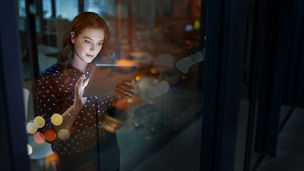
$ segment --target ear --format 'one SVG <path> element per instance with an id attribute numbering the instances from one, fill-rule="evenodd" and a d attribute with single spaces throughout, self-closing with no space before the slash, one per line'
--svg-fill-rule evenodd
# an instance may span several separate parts
<path id="1" fill-rule="evenodd" d="M 71 36 L 71 41 L 74 45 L 75 39 L 75 32 L 72 31 L 70 34 Z"/>

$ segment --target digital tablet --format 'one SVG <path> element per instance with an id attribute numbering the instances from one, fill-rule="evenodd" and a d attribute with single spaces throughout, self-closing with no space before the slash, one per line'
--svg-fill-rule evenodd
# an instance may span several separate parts
<path id="1" fill-rule="evenodd" d="M 135 78 L 138 71 L 138 65 L 133 65 L 113 64 L 96 64 L 91 74 L 89 82 L 84 91 L 84 97 L 95 96 L 103 96 L 114 95 L 115 91 L 116 85 L 122 81 L 127 80 L 131 81 L 136 79 Z"/>

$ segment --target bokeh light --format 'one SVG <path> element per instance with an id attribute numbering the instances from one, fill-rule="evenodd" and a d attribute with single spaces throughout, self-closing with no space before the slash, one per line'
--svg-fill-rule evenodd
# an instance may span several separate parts
<path id="1" fill-rule="evenodd" d="M 28 155 L 31 155 L 33 151 L 32 146 L 28 144 L 27 143 L 27 147 Z"/>
<path id="2" fill-rule="evenodd" d="M 153 79 L 152 83 L 153 81 L 153 84 L 158 84 L 159 82 L 159 80 L 157 79 Z"/>
<path id="3" fill-rule="evenodd" d="M 45 123 L 45 121 L 43 117 L 39 116 L 38 116 L 34 118 L 34 122 L 38 128 L 40 128 L 44 127 Z"/>
<path id="4" fill-rule="evenodd" d="M 193 26 L 191 24 L 187 24 L 186 26 L 185 24 L 185 30 L 188 32 L 193 31 Z"/>
<path id="5" fill-rule="evenodd" d="M 130 103 L 134 102 L 133 101 L 133 99 L 129 98 L 128 98 L 127 102 Z"/>
<path id="6" fill-rule="evenodd" d="M 165 81 L 161 81 L 158 86 L 157 88 L 159 92 L 160 90 L 162 93 L 166 93 L 169 92 L 170 87 L 168 83 Z"/>
<path id="7" fill-rule="evenodd" d="M 49 163 L 55 163 L 58 159 L 58 154 L 54 152 L 55 153 L 53 153 L 50 155 L 46 157 L 46 161 Z"/>
<path id="8" fill-rule="evenodd" d="M 66 129 L 62 129 L 58 131 L 58 138 L 60 138 L 62 140 L 67 140 L 70 136 L 70 134 L 68 130 Z"/>
<path id="9" fill-rule="evenodd" d="M 28 122 L 26 126 L 26 128 L 27 132 L 31 134 L 35 134 L 38 128 L 37 128 L 36 124 L 32 122 Z"/>
<path id="10" fill-rule="evenodd" d="M 153 74 L 155 74 L 157 72 L 155 68 L 153 68 L 149 71 Z"/>
<path id="11" fill-rule="evenodd" d="M 56 136 L 57 136 L 55 131 L 53 130 L 47 130 L 45 133 L 45 138 L 48 142 L 52 142 L 52 141 L 56 140 Z"/>
<path id="12" fill-rule="evenodd" d="M 63 118 L 60 114 L 56 113 L 54 114 L 53 114 L 51 118 L 51 122 L 54 124 L 52 125 L 59 126 L 63 123 Z"/>
<path id="13" fill-rule="evenodd" d="M 140 81 L 141 77 L 139 76 L 140 75 L 136 76 L 135 80 L 138 81 Z"/>
<path id="14" fill-rule="evenodd" d="M 194 23 L 194 28 L 195 30 L 199 30 L 200 28 L 200 21 L 199 20 L 195 20 Z"/>
<path id="15" fill-rule="evenodd" d="M 38 144 L 43 144 L 45 141 L 45 137 L 42 133 L 38 132 L 34 135 L 34 141 Z"/>

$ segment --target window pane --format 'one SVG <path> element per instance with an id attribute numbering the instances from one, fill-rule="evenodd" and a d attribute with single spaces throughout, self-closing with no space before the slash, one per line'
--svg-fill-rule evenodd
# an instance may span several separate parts
<path id="1" fill-rule="evenodd" d="M 44 0 L 42 1 L 43 3 L 43 14 L 44 16 L 42 17 L 46 18 L 50 18 L 52 14 L 52 10 L 51 6 L 52 8 L 51 4 L 51 0 Z"/>
<path id="2" fill-rule="evenodd" d="M 28 55 L 27 44 L 30 39 L 26 31 L 20 28 L 22 37 L 23 52 L 24 84 L 27 106 L 27 121 L 26 125 L 28 133 L 29 153 L 32 163 L 32 169 L 42 170 L 46 168 L 77 167 L 83 170 L 108 168 L 112 169 L 119 168 L 123 170 L 145 170 L 149 169 L 174 170 L 199 170 L 200 159 L 201 113 L 202 107 L 201 96 L 202 64 L 205 56 L 204 47 L 200 47 L 201 13 L 201 0 L 116 0 L 84 0 L 84 11 L 96 13 L 104 19 L 109 28 L 113 53 L 106 58 L 104 42 L 101 51 L 101 59 L 96 57 L 93 62 L 86 62 L 83 57 L 93 55 L 100 45 L 99 39 L 105 41 L 96 27 L 90 27 L 90 31 L 83 30 L 76 35 L 77 30 L 72 30 L 68 35 L 75 35 L 66 40 L 72 44 L 72 53 L 62 56 L 72 58 L 66 64 L 60 63 L 60 57 L 67 48 L 63 40 L 72 20 L 79 14 L 78 1 L 55 1 L 56 6 L 52 7 L 51 0 L 43 1 L 39 8 L 43 9 L 43 17 L 38 15 L 32 26 L 36 28 L 35 37 L 36 55 Z M 93 79 L 94 73 L 97 79 L 107 71 L 101 69 L 111 66 L 115 66 L 103 81 L 95 81 L 97 88 L 93 88 L 81 109 L 75 109 L 75 84 L 83 74 Z M 129 90 L 128 85 L 122 84 L 123 78 L 130 80 L 136 95 L 131 97 L 123 98 Z M 34 78 L 34 67 L 39 67 L 39 78 Z M 80 61 L 92 64 L 82 70 Z M 117 65 L 133 65 L 127 69 L 117 68 Z M 56 9 L 56 18 L 52 18 L 52 8 Z M 29 19 L 19 15 L 20 20 L 28 21 Z M 38 60 L 38 66 L 31 64 L 34 60 Z M 106 88 L 116 93 L 106 92 Z M 89 82 L 89 87 L 94 84 Z M 102 33 L 106 34 L 103 28 Z"/>

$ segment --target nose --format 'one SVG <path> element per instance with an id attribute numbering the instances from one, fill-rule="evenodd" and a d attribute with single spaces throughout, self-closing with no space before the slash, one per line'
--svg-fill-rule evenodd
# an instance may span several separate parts
<path id="1" fill-rule="evenodd" d="M 95 45 L 93 43 L 90 47 L 90 51 L 94 51 L 95 49 Z"/>

